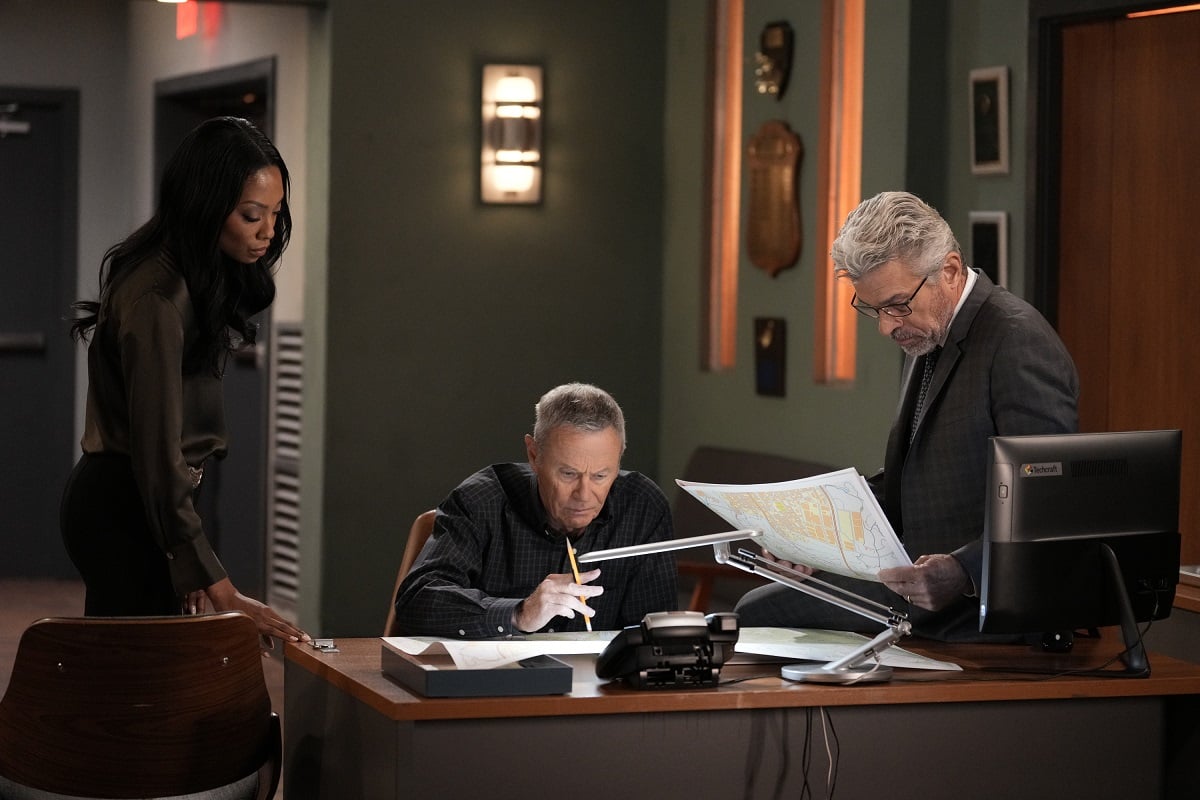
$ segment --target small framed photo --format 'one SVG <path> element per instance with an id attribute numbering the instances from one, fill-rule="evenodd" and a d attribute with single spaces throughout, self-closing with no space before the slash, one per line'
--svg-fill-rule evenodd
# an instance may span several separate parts
<path id="1" fill-rule="evenodd" d="M 1007 213 L 1003 211 L 973 211 L 969 213 L 970 237 L 970 265 L 982 271 L 997 285 L 1007 288 L 1008 271 L 1007 262 Z"/>
<path id="2" fill-rule="evenodd" d="M 782 318 L 754 318 L 755 356 L 755 373 L 756 393 L 760 395 L 782 397 L 786 396 L 786 320 Z"/>
<path id="3" fill-rule="evenodd" d="M 969 76 L 970 108 L 970 138 L 971 172 L 977 175 L 1009 173 L 1009 107 L 1008 68 L 1004 66 L 971 69 Z"/>

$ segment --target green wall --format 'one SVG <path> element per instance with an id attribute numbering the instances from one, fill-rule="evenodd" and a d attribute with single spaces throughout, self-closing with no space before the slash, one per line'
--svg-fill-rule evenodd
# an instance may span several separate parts
<path id="1" fill-rule="evenodd" d="M 944 214 L 959 236 L 963 248 L 967 247 L 968 213 L 973 210 L 996 210 L 1009 212 L 1009 289 L 1028 298 L 1027 292 L 1032 283 L 1025 260 L 1026 240 L 1026 198 L 1028 70 L 1027 3 L 1008 0 L 980 0 L 964 3 L 943 0 L 949 22 L 947 49 L 948 112 L 950 137 L 945 162 L 949 165 Z M 968 73 L 972 68 L 1002 66 L 1009 68 L 1010 142 L 1010 171 L 1008 175 L 972 176 L 969 169 L 968 98 Z"/>
<path id="2" fill-rule="evenodd" d="M 882 466 L 883 449 L 901 363 L 893 347 L 865 325 L 859 331 L 858 380 L 851 386 L 818 386 L 813 383 L 813 318 L 816 262 L 816 195 L 819 150 L 820 2 L 785 3 L 747 0 L 745 27 L 745 61 L 751 65 L 763 25 L 776 20 L 788 20 L 795 34 L 795 54 L 789 86 L 780 101 L 756 93 L 749 67 L 744 84 L 743 142 L 768 120 L 783 119 L 801 139 L 805 149 L 799 183 L 804 240 L 798 264 L 771 277 L 750 263 L 743 244 L 739 274 L 736 367 L 726 372 L 701 372 L 699 329 L 703 275 L 697 231 L 699 204 L 669 204 L 664 277 L 664 294 L 685 300 L 664 306 L 663 423 L 660 433 L 660 458 L 665 478 L 678 477 L 690 452 L 698 445 L 719 445 L 855 467 L 869 474 Z M 867 33 L 868 70 L 863 174 L 865 187 L 904 185 L 907 2 L 872 4 Z M 754 317 L 782 317 L 787 323 L 786 398 L 765 397 L 755 394 L 752 333 Z M 668 95 L 674 95 L 676 85 L 686 85 L 703 57 L 702 42 L 686 50 L 672 50 L 668 65 Z M 678 146 L 668 153 L 668 191 L 675 189 L 675 177 L 701 161 L 702 140 L 693 134 L 689 151 Z M 677 143 L 703 124 L 700 105 L 689 119 L 668 114 L 666 139 Z M 699 13 L 693 4 L 682 0 L 671 5 L 672 29 L 684 27 Z"/>
<path id="3" fill-rule="evenodd" d="M 302 624 L 323 635 L 370 635 L 379 629 L 409 523 L 467 474 L 487 462 L 522 459 L 521 441 L 540 391 L 563 380 L 591 380 L 613 391 L 629 416 L 630 444 L 624 464 L 653 476 L 668 493 L 694 447 L 710 444 L 779 454 L 872 472 L 879 468 L 897 392 L 901 355 L 866 319 L 860 323 L 856 382 L 849 386 L 816 386 L 811 379 L 815 253 L 820 27 L 820 0 L 746 0 L 743 140 L 769 119 L 784 119 L 806 145 L 799 188 L 805 238 L 798 265 L 772 278 L 742 257 L 739 278 L 737 365 L 725 373 L 700 370 L 706 4 L 695 0 L 564 3 L 548 1 L 371 4 L 330 0 L 328 31 L 328 247 L 305 312 L 314 374 L 306 391 L 307 430 L 321 438 L 305 452 Z M 898 187 L 914 190 L 938 206 L 964 240 L 970 209 L 1009 211 L 1012 288 L 1023 290 L 1026 4 L 1009 0 L 867 0 L 863 196 Z M 485 61 L 540 61 L 546 73 L 546 202 L 538 208 L 496 208 L 477 205 L 478 67 Z M 998 63 L 1011 68 L 1012 171 L 1007 176 L 971 177 L 967 161 L 967 71 Z M 753 92 L 752 60 L 763 25 L 782 18 L 796 31 L 796 54 L 788 92 L 780 102 Z M 751 333 L 755 316 L 783 317 L 788 323 L 787 397 L 759 397 L 754 392 Z"/>
<path id="4" fill-rule="evenodd" d="M 902 354 L 864 318 L 858 330 L 857 380 L 851 386 L 817 386 L 811 378 L 816 263 L 816 181 L 820 149 L 818 108 L 821 8 L 820 1 L 746 0 L 743 141 L 769 119 L 782 119 L 802 138 L 806 151 L 800 179 L 800 201 L 805 239 L 798 264 L 772 278 L 750 263 L 743 244 L 739 275 L 737 364 L 731 371 L 714 373 L 699 369 L 703 279 L 699 221 L 703 138 L 703 87 L 693 80 L 704 66 L 703 7 L 687 0 L 670 3 L 665 140 L 671 143 L 666 156 L 667 192 L 664 264 L 662 415 L 659 442 L 660 483 L 667 489 L 697 445 L 718 445 L 854 467 L 868 475 L 880 468 L 897 393 Z M 1022 289 L 1024 166 L 1025 3 L 1008 0 L 867 0 L 862 189 L 863 198 L 884 190 L 905 189 L 919 193 L 942 211 L 966 247 L 967 215 L 972 209 L 1007 210 L 1010 215 L 1009 259 L 1016 291 Z M 1008 176 L 970 176 L 968 160 L 967 73 L 972 68 L 1006 63 L 1011 69 L 1012 168 Z M 795 32 L 795 56 L 788 90 L 779 102 L 755 93 L 751 61 L 764 25 L 777 20 L 787 20 Z M 754 388 L 752 337 L 754 317 L 783 317 L 787 323 L 787 397 L 758 397 Z"/>
<path id="5" fill-rule="evenodd" d="M 438 503 L 464 476 L 493 461 L 524 460 L 523 434 L 531 429 L 534 403 L 546 388 L 572 379 L 593 382 L 613 392 L 630 419 L 626 465 L 656 475 L 661 349 L 659 324 L 663 214 L 662 138 L 665 7 L 661 2 L 564 3 L 547 0 L 367 4 L 350 0 L 330 0 L 329 230 L 324 306 L 310 305 L 306 325 L 324 350 L 320 396 L 306 398 L 306 409 L 319 414 L 324 462 L 305 461 L 307 490 L 318 491 L 319 525 L 305 524 L 302 624 L 325 636 L 373 635 L 379 631 L 408 528 L 416 514 Z M 541 63 L 545 69 L 545 201 L 538 207 L 485 207 L 478 204 L 480 67 L 485 62 Z"/>

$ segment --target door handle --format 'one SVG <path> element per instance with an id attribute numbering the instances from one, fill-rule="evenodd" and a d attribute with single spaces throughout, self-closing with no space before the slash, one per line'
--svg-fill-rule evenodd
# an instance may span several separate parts
<path id="1" fill-rule="evenodd" d="M 43 332 L 34 333 L 0 333 L 0 353 L 40 353 L 46 350 L 46 338 Z"/>

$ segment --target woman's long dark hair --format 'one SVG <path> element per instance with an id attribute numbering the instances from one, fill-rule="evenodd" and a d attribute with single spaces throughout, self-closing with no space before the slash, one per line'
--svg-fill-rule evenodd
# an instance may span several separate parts
<path id="1" fill-rule="evenodd" d="M 234 117 L 220 117 L 205 121 L 186 136 L 167 163 L 161 182 L 157 210 L 150 220 L 105 253 L 100 270 L 100 300 L 75 302 L 71 333 L 77 339 L 87 339 L 115 288 L 134 266 L 165 251 L 187 284 L 198 329 L 196 342 L 185 355 L 183 367 L 187 373 L 206 368 L 219 375 L 227 352 L 255 341 L 256 327 L 248 319 L 271 304 L 276 293 L 272 272 L 290 238 L 289 176 L 285 163 L 271 141 L 249 121 Z M 263 257 L 252 265 L 239 264 L 224 255 L 219 246 L 222 227 L 239 202 L 247 180 L 256 172 L 272 165 L 280 170 L 284 193 L 273 236 Z"/>

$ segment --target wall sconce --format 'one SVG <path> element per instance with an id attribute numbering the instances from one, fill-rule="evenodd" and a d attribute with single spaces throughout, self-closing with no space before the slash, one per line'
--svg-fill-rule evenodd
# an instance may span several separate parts
<path id="1" fill-rule="evenodd" d="M 541 66 L 529 65 L 484 65 L 482 76 L 481 198 L 484 203 L 533 204 L 541 202 L 542 174 L 542 117 L 543 83 Z"/>

